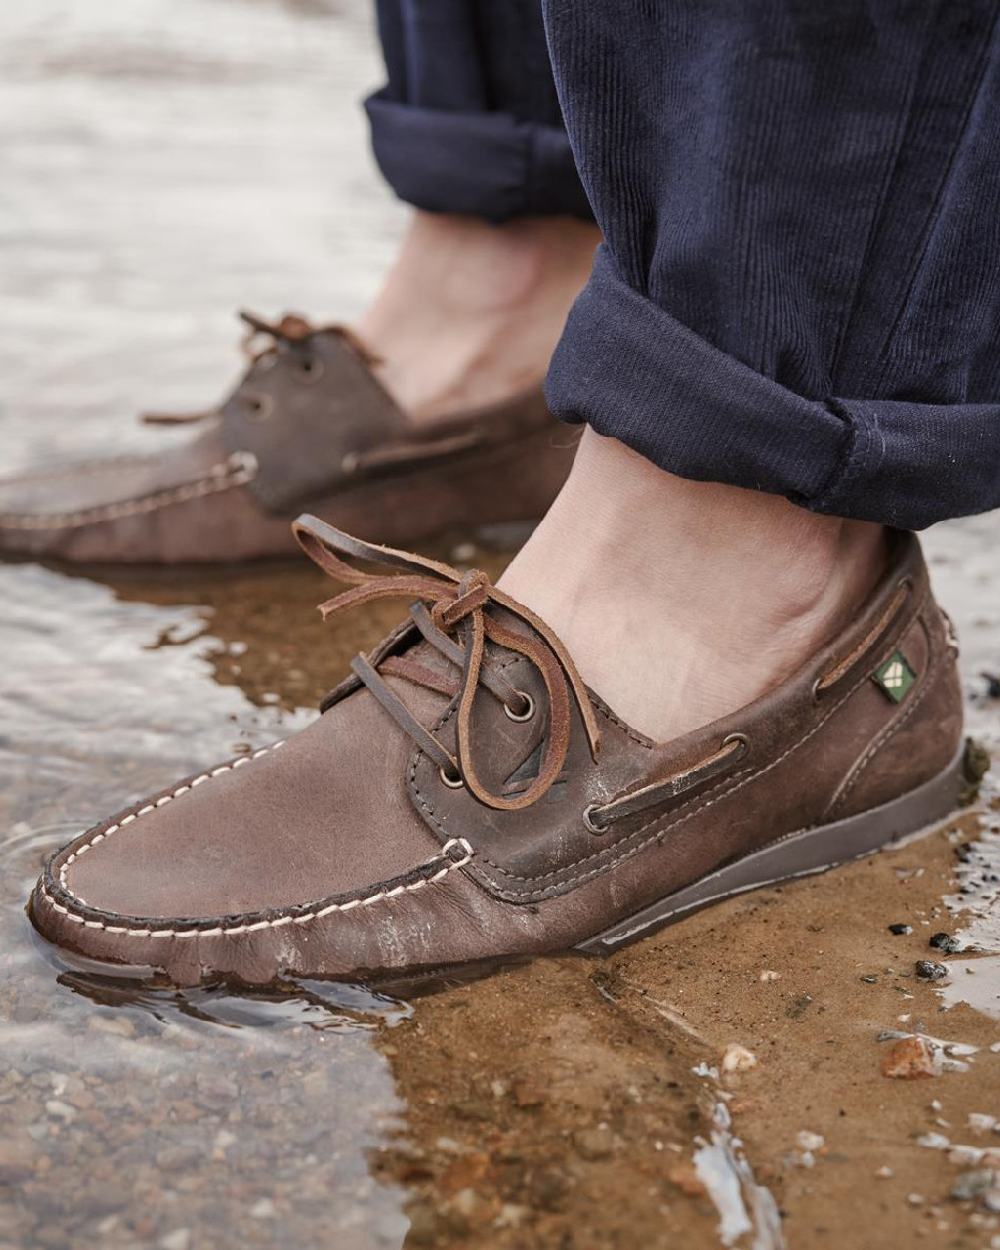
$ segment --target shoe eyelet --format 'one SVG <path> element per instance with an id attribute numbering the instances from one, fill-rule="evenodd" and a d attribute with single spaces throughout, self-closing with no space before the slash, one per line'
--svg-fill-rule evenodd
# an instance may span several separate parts
<path id="1" fill-rule="evenodd" d="M 460 789 L 464 787 L 464 782 L 461 776 L 453 777 L 449 776 L 445 769 L 442 766 L 439 770 L 439 775 L 443 783 L 450 789 Z"/>
<path id="2" fill-rule="evenodd" d="M 511 721 L 519 723 L 527 722 L 533 717 L 535 710 L 535 704 L 533 698 L 525 692 L 521 691 L 515 692 L 524 699 L 526 703 L 525 711 L 519 714 L 512 711 L 507 703 L 503 703 L 503 709 L 505 714 Z"/>
<path id="3" fill-rule="evenodd" d="M 590 804 L 584 809 L 583 816 L 583 821 L 585 826 L 592 835 L 599 836 L 604 836 L 609 830 L 611 825 L 601 826 L 594 823 L 592 813 L 600 806 L 596 804 Z"/>
<path id="4" fill-rule="evenodd" d="M 741 744 L 741 750 L 736 758 L 741 760 L 747 753 L 750 746 L 749 739 L 746 734 L 740 732 L 736 732 L 726 736 L 722 744 L 723 749 L 731 743 L 737 743 Z"/>
<path id="5" fill-rule="evenodd" d="M 324 363 L 316 357 L 309 356 L 296 363 L 296 373 L 299 381 L 306 384 L 313 384 L 321 378 L 324 372 Z"/>
<path id="6" fill-rule="evenodd" d="M 355 473 L 359 469 L 361 462 L 361 455 L 356 451 L 349 451 L 342 457 L 341 466 L 342 471 L 346 476 Z"/>
<path id="7" fill-rule="evenodd" d="M 247 419 L 256 422 L 262 422 L 270 419 L 274 412 L 274 399 L 268 395 L 252 393 L 247 393 L 243 396 L 248 408 Z"/>

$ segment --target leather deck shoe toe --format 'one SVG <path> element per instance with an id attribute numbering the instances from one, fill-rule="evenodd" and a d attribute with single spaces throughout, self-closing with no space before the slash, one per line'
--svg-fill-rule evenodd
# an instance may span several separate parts
<path id="1" fill-rule="evenodd" d="M 366 979 L 566 949 L 608 951 L 694 908 L 749 888 L 844 862 L 945 817 L 957 802 L 961 769 L 961 702 L 951 630 L 931 595 L 918 541 L 911 534 L 894 534 L 891 567 L 850 625 L 779 687 L 727 718 L 663 744 L 634 731 L 583 684 L 565 648 L 544 622 L 477 573 L 360 542 L 312 518 L 295 525 L 300 544 L 325 570 L 351 587 L 322 607 L 327 615 L 376 599 L 401 596 L 413 604 L 405 621 L 326 698 L 320 718 L 297 736 L 188 777 L 82 834 L 52 858 L 31 899 L 33 922 L 50 940 L 99 960 L 157 968 L 181 984 L 223 974 L 257 984 L 281 975 Z"/>

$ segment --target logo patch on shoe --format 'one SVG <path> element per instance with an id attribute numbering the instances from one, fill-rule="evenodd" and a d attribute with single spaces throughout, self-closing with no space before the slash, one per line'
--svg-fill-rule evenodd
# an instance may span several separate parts
<path id="1" fill-rule="evenodd" d="M 894 703 L 901 703 L 916 680 L 916 674 L 901 651 L 897 650 L 874 671 L 873 680 Z"/>

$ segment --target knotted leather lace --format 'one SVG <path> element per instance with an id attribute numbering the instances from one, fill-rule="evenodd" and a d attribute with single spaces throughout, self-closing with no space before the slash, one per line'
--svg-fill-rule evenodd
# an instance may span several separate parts
<path id="1" fill-rule="evenodd" d="M 350 588 L 319 606 L 324 618 L 373 601 L 401 597 L 415 601 L 410 613 L 412 623 L 430 646 L 461 671 L 457 682 L 405 654 L 372 661 L 361 655 L 352 662 L 352 671 L 407 734 L 434 760 L 452 785 L 461 782 L 478 801 L 497 810 L 517 810 L 532 805 L 550 788 L 562 769 L 570 745 L 572 703 L 576 704 L 593 757 L 598 757 L 600 734 L 585 686 L 563 644 L 541 619 L 498 588 L 480 570 L 464 573 L 442 562 L 363 542 L 311 516 L 302 516 L 292 525 L 297 541 L 309 557 L 333 578 L 348 584 Z M 514 719 L 526 718 L 534 705 L 485 656 L 487 641 L 527 659 L 544 682 L 548 703 L 547 733 L 538 775 L 525 791 L 513 798 L 494 794 L 481 782 L 472 747 L 472 722 L 475 699 L 480 685 L 504 703 Z M 404 678 L 410 683 L 458 697 L 455 756 L 419 721 L 383 677 L 383 673 Z M 490 610 L 498 605 L 531 628 L 527 634 L 503 625 Z M 398 570 L 389 574 L 371 573 L 351 562 L 364 561 Z"/>

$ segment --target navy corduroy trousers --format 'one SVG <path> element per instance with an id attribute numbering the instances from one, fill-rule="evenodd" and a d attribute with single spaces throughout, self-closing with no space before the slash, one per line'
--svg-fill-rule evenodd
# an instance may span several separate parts
<path id="1" fill-rule="evenodd" d="M 671 473 L 779 493 L 810 509 L 913 529 L 1000 504 L 1000 0 L 488 0 L 377 0 L 389 84 L 368 101 L 375 155 L 393 190 L 416 207 L 503 219 L 526 214 L 594 214 L 605 239 L 551 364 L 546 393 L 556 414 L 620 439 Z"/>

